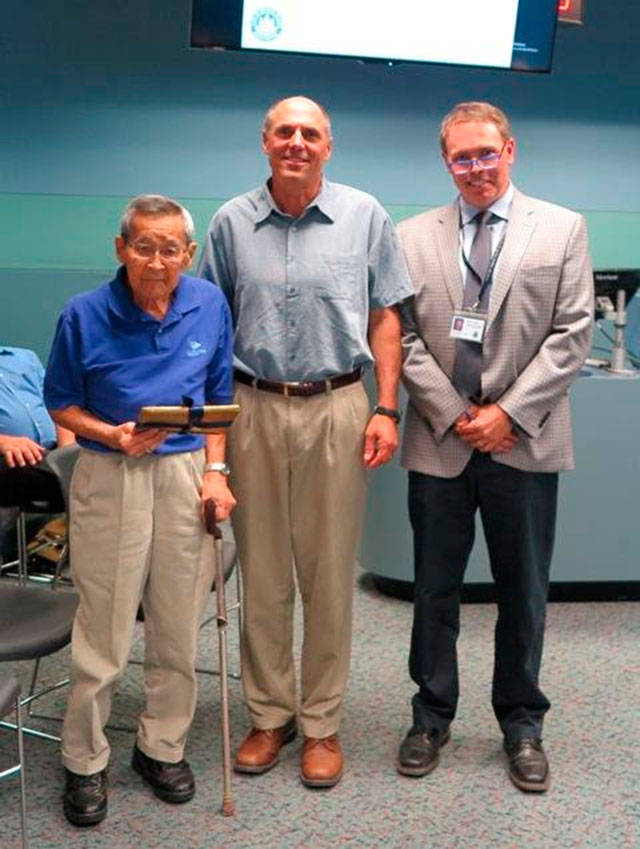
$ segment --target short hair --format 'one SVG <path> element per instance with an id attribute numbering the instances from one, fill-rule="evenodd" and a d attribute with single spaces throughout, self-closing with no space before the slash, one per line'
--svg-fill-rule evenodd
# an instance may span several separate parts
<path id="1" fill-rule="evenodd" d="M 262 126 L 262 133 L 268 132 L 271 126 L 273 113 L 278 106 L 286 100 L 299 99 L 307 101 L 317 107 L 323 116 L 325 122 L 328 139 L 332 138 L 331 122 L 327 110 L 319 103 L 303 95 L 293 95 L 279 99 L 271 104 L 265 114 Z"/>
<path id="2" fill-rule="evenodd" d="M 144 194 L 133 198 L 128 204 L 123 213 L 120 222 L 120 235 L 127 242 L 131 235 L 133 219 L 138 215 L 161 216 L 181 216 L 183 220 L 186 239 L 188 243 L 193 241 L 195 237 L 195 229 L 192 217 L 188 210 L 176 201 L 166 196 L 154 194 Z"/>
<path id="3" fill-rule="evenodd" d="M 490 122 L 495 125 L 505 141 L 513 136 L 509 120 L 502 110 L 490 103 L 481 101 L 459 102 L 442 120 L 440 131 L 440 144 L 442 152 L 446 154 L 446 136 L 450 128 L 456 124 L 474 121 L 483 122 Z"/>

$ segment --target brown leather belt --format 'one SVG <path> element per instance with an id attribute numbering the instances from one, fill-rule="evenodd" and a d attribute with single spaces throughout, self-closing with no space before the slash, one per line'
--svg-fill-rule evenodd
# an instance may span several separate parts
<path id="1" fill-rule="evenodd" d="M 361 368 L 357 368 L 354 372 L 322 380 L 293 382 L 280 382 L 256 378 L 238 369 L 234 369 L 234 377 L 236 381 L 258 389 L 290 397 L 308 397 L 347 386 L 356 382 L 361 378 Z"/>

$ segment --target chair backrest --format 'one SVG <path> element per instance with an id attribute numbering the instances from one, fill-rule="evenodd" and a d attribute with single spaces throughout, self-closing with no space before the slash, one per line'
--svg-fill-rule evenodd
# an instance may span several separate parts
<path id="1" fill-rule="evenodd" d="M 58 447 L 47 453 L 41 462 L 41 467 L 46 468 L 58 477 L 65 504 L 68 508 L 69 501 L 68 497 L 72 473 L 79 454 L 79 445 L 75 443 L 70 444 Z"/>
<path id="2" fill-rule="evenodd" d="M 49 588 L 38 586 L 19 586 L 4 578 L 0 583 L 0 662 L 7 661 L 36 659 L 53 653 L 69 643 L 78 597 L 74 591 L 53 591 Z"/>

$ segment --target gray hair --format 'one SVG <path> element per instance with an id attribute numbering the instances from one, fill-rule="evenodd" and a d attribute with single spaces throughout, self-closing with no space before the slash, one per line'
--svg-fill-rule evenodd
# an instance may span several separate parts
<path id="1" fill-rule="evenodd" d="M 294 95 L 279 99 L 271 104 L 265 114 L 262 127 L 263 133 L 268 132 L 271 126 L 273 113 L 278 106 L 285 101 L 297 99 L 304 100 L 312 104 L 318 108 L 322 115 L 325 122 L 328 138 L 332 140 L 331 122 L 327 110 L 320 104 L 310 98 L 303 95 Z"/>
<path id="2" fill-rule="evenodd" d="M 512 135 L 510 123 L 506 115 L 502 110 L 490 103 L 479 101 L 471 101 L 457 104 L 442 120 L 440 134 L 440 143 L 442 152 L 446 155 L 446 138 L 449 128 L 457 123 L 476 122 L 487 122 L 495 125 L 504 141 L 508 140 Z"/>
<path id="3" fill-rule="evenodd" d="M 120 223 L 120 235 L 127 242 L 131 235 L 133 219 L 138 215 L 163 216 L 181 216 L 184 223 L 185 236 L 188 243 L 193 241 L 195 237 L 195 229 L 192 217 L 188 210 L 176 201 L 166 196 L 154 194 L 138 195 L 129 202 L 122 215 Z"/>

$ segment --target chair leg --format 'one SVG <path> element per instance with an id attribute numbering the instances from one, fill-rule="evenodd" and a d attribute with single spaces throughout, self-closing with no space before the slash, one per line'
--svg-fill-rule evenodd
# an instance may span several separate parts
<path id="1" fill-rule="evenodd" d="M 70 680 L 66 678 L 54 684 L 44 688 L 36 692 L 36 685 L 40 662 L 41 658 L 37 658 L 35 661 L 30 685 L 28 695 L 20 700 L 20 705 L 27 708 L 27 715 L 29 718 L 40 719 L 57 722 L 62 722 L 63 717 L 51 715 L 34 711 L 31 704 L 42 696 L 68 685 Z M 22 732 L 26 735 L 48 740 L 59 743 L 61 738 L 57 735 L 35 729 L 25 725 Z M 0 721 L 0 727 L 10 728 L 16 730 L 17 725 L 6 720 Z"/>
<path id="2" fill-rule="evenodd" d="M 28 568 L 27 564 L 28 558 L 26 536 L 26 515 L 21 509 L 17 518 L 17 524 L 18 564 L 18 578 L 21 583 L 26 583 L 28 572 Z"/>
<path id="3" fill-rule="evenodd" d="M 17 734 L 18 752 L 20 768 L 19 774 L 20 782 L 21 810 L 21 819 L 22 845 L 23 849 L 28 849 L 27 831 L 26 824 L 26 792 L 25 769 L 22 720 L 20 699 L 18 695 L 16 702 L 16 714 Z"/>

